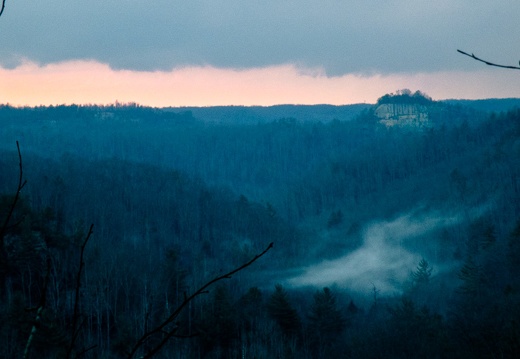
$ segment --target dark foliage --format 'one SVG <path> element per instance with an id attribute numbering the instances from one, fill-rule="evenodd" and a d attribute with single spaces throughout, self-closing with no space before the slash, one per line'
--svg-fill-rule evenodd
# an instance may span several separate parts
<path id="1" fill-rule="evenodd" d="M 397 103 L 402 104 L 433 105 L 433 100 L 427 95 L 419 91 L 412 93 L 409 89 L 399 90 L 396 94 L 387 94 L 381 97 L 377 101 L 377 105 L 386 104 L 393 104 Z"/>

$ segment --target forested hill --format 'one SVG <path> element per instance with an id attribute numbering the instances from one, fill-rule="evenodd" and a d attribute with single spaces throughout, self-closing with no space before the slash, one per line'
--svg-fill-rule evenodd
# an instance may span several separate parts
<path id="1" fill-rule="evenodd" d="M 472 108 L 476 110 L 488 112 L 495 112 L 506 111 L 510 109 L 520 107 L 520 99 L 516 98 L 509 98 L 505 99 L 492 99 L 470 100 L 456 100 L 454 99 L 441 101 L 444 103 Z"/>
<path id="2" fill-rule="evenodd" d="M 269 122 L 283 118 L 294 118 L 300 121 L 328 122 L 333 120 L 348 121 L 354 119 L 363 111 L 371 107 L 369 104 L 356 104 L 352 105 L 332 106 L 334 105 L 286 105 L 264 106 L 232 106 L 198 107 L 191 107 L 169 108 L 164 110 L 170 110 L 176 112 L 190 111 L 194 117 L 206 121 L 227 124 L 252 124 Z"/>
<path id="3" fill-rule="evenodd" d="M 221 108 L 206 119 L 195 109 L 158 109 L 136 106 L 68 106 L 25 108 L 0 107 L 0 224 L 9 214 L 19 178 L 19 159 L 15 141 L 20 143 L 25 184 L 13 215 L 0 237 L 0 340 L 0 357 L 22 357 L 43 292 L 48 294 L 33 344 L 42 358 L 62 357 L 64 347 L 88 358 L 124 357 L 144 333 L 160 324 L 190 293 L 211 278 L 248 261 L 273 241 L 275 247 L 255 264 L 196 299 L 167 329 L 179 328 L 178 336 L 167 343 L 164 358 L 193 357 L 235 357 L 246 350 L 261 357 L 280 357 L 282 352 L 293 357 L 434 357 L 513 357 L 519 350 L 520 296 L 520 110 L 504 99 L 503 112 L 490 113 L 461 104 L 404 101 L 389 96 L 376 105 L 363 108 L 355 117 L 341 118 L 334 107 L 289 107 L 275 109 L 284 117 L 272 120 L 267 109 Z M 84 268 L 80 264 L 81 243 L 91 222 L 95 230 L 85 251 Z M 141 347 L 140 355 L 164 337 L 160 329 Z M 246 121 L 226 121 L 242 111 L 256 114 Z M 79 267 L 84 269 L 80 286 L 75 278 Z M 76 290 L 79 308 L 73 304 Z"/>

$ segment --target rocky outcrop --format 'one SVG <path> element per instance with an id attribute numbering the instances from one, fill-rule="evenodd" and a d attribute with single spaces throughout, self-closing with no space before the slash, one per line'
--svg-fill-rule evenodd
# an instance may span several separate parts
<path id="1" fill-rule="evenodd" d="M 427 106 L 415 104 L 386 103 L 378 106 L 375 110 L 375 114 L 380 120 L 378 121 L 388 127 L 397 126 L 401 127 L 405 126 L 424 127 L 429 125 L 429 119 Z"/>

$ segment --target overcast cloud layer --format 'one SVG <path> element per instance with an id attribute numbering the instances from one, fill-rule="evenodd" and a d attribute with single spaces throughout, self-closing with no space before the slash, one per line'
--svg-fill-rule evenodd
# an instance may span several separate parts
<path id="1" fill-rule="evenodd" d="M 132 0 L 89 0 L 8 1 L 0 23 L 0 66 L 13 68 L 26 59 L 42 65 L 76 59 L 88 59 L 108 64 L 115 69 L 142 70 L 167 70 L 190 66 L 207 66 L 242 69 L 292 64 L 303 70 L 323 71 L 331 77 L 349 73 L 364 74 L 378 74 L 470 70 L 485 66 L 456 53 L 457 47 L 497 62 L 515 65 L 520 58 L 519 29 L 520 1 L 447 0 L 429 1 L 412 0 L 290 1 L 249 1 L 239 0 L 219 1 L 215 0 L 201 1 L 158 0 L 151 2 Z"/>

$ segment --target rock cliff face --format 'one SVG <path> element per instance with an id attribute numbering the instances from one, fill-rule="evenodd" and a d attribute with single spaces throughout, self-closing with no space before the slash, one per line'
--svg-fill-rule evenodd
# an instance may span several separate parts
<path id="1" fill-rule="evenodd" d="M 388 127 L 395 126 L 405 127 L 403 126 L 424 127 L 429 126 L 429 119 L 427 106 L 415 104 L 408 104 L 390 103 L 388 104 L 380 104 L 375 110 L 375 114 L 380 120 L 378 121 Z"/>

